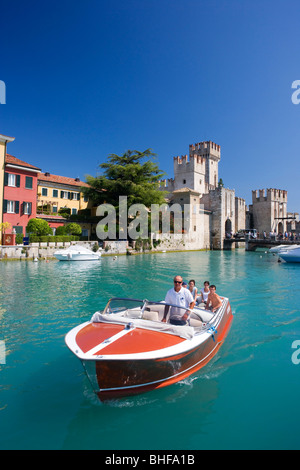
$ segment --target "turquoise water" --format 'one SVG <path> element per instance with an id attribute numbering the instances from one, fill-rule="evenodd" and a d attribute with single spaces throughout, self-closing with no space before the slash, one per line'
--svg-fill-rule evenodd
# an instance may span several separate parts
<path id="1" fill-rule="evenodd" d="M 99 263 L 27 262 L 0 262 L 0 340 L 5 341 L 6 363 L 0 366 L 0 449 L 146 449 L 150 450 L 245 449 L 299 449 L 299 406 L 300 366 L 292 362 L 293 342 L 300 339 L 300 313 L 298 309 L 300 277 L 300 265 L 278 263 L 276 257 L 264 252 L 250 253 L 239 250 L 236 252 L 193 252 L 119 257 L 115 260 L 105 256 Z M 234 319 L 229 335 L 218 354 L 205 368 L 183 381 L 168 387 L 134 397 L 102 403 L 95 397 L 79 361 L 64 345 L 64 336 L 74 326 L 89 319 L 94 312 L 103 307 L 110 296 L 124 296 L 156 300 L 163 298 L 175 274 L 181 274 L 185 280 L 195 279 L 199 288 L 206 279 L 217 285 L 217 293 L 230 297 Z"/>

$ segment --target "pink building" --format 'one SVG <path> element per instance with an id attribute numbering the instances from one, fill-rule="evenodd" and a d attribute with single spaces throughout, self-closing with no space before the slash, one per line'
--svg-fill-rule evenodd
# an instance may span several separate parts
<path id="1" fill-rule="evenodd" d="M 11 225 L 11 232 L 14 228 L 17 234 L 19 233 L 25 235 L 27 226 L 29 219 L 36 217 L 37 197 L 37 183 L 38 175 L 42 170 L 17 158 L 6 153 L 5 160 L 4 186 L 3 207 L 3 222 L 9 222 Z"/>

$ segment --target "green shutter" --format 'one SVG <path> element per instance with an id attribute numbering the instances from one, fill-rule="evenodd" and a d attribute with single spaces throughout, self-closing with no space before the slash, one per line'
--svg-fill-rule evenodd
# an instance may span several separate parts
<path id="1" fill-rule="evenodd" d="M 16 187 L 20 187 L 20 175 L 16 175 Z"/>
<path id="2" fill-rule="evenodd" d="M 19 212 L 19 201 L 15 201 L 15 213 L 18 214 Z"/>
<path id="3" fill-rule="evenodd" d="M 5 172 L 4 177 L 4 185 L 7 186 L 8 186 L 8 174 L 9 173 Z"/>
<path id="4" fill-rule="evenodd" d="M 3 203 L 3 213 L 7 213 L 7 200 L 4 200 Z"/>

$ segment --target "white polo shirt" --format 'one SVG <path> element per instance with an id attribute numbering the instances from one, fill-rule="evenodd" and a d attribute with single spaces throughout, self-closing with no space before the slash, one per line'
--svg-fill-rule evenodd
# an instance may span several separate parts
<path id="1" fill-rule="evenodd" d="M 170 289 L 167 293 L 165 298 L 165 302 L 169 304 L 176 305 L 179 307 L 182 307 L 182 309 L 177 309 L 172 307 L 170 311 L 170 317 L 174 319 L 180 319 L 185 313 L 185 309 L 189 308 L 190 303 L 194 301 L 194 300 L 189 289 L 181 287 L 180 291 L 176 292 L 174 288 Z"/>

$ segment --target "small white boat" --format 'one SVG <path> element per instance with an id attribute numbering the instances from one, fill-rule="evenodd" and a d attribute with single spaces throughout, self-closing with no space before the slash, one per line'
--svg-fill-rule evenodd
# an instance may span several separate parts
<path id="1" fill-rule="evenodd" d="M 300 247 L 299 244 L 296 248 L 284 251 L 279 252 L 278 254 L 280 258 L 289 263 L 300 263 Z"/>
<path id="2" fill-rule="evenodd" d="M 89 261 L 98 260 L 102 257 L 100 252 L 94 252 L 81 245 L 77 244 L 78 245 L 72 245 L 66 249 L 61 249 L 57 251 L 52 254 L 60 261 Z"/>
<path id="3" fill-rule="evenodd" d="M 279 253 L 283 251 L 285 251 L 296 248 L 300 245 L 286 245 L 282 244 L 282 245 L 275 246 L 271 248 L 270 248 L 269 252 L 274 253 Z"/>

